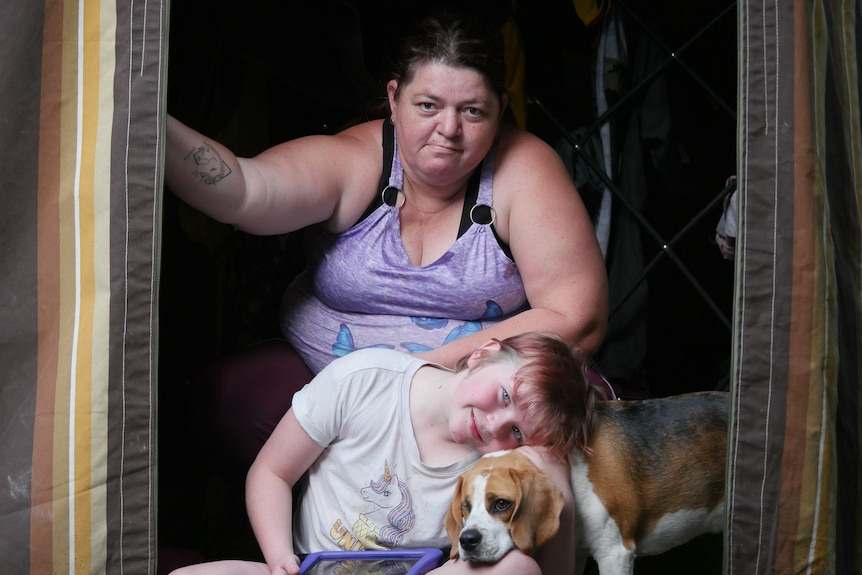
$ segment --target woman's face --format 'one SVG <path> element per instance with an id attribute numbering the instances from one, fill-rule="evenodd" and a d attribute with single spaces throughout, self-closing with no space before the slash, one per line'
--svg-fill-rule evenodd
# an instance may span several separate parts
<path id="1" fill-rule="evenodd" d="M 402 86 L 396 100 L 397 81 L 390 81 L 388 89 L 392 118 L 397 130 L 398 144 L 402 162 L 410 175 L 434 186 L 444 186 L 458 183 L 478 165 L 490 149 L 497 134 L 504 104 L 487 85 L 482 75 L 474 70 L 435 63 L 421 63 L 417 67 L 412 80 Z"/>

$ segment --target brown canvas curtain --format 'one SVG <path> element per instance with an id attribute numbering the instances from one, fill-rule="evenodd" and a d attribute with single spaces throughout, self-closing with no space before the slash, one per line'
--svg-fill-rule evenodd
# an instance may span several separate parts
<path id="1" fill-rule="evenodd" d="M 862 196 L 862 127 L 860 120 L 859 32 L 861 23 L 859 2 L 845 1 L 744 1 L 740 3 L 739 106 L 740 239 L 742 246 L 737 262 L 733 390 L 733 420 L 729 457 L 727 573 L 743 575 L 766 573 L 860 573 L 860 459 L 859 455 L 860 325 L 860 200 Z"/>
<path id="2" fill-rule="evenodd" d="M 167 0 L 8 2 L 0 22 L 0 142 L 5 167 L 0 173 L 0 294 L 0 552 L 4 573 L 156 573 L 156 414 L 157 295 Z M 749 1 L 739 3 L 739 152 L 740 230 L 734 330 L 733 413 L 729 455 L 727 573 L 860 573 L 860 363 L 862 139 L 858 40 L 862 18 L 858 1 Z"/>
<path id="3" fill-rule="evenodd" d="M 0 458 L 0 554 L 3 572 L 12 574 L 153 573 L 155 568 L 155 332 L 162 117 L 166 8 L 165 2 L 116 2 L 112 0 L 6 2 L 0 20 L 0 145 L 4 157 L 0 201 L 3 224 L 0 248 Z"/>

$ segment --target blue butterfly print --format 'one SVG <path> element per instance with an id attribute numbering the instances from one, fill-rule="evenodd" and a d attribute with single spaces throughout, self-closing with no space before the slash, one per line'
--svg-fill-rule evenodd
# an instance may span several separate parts
<path id="1" fill-rule="evenodd" d="M 486 309 L 483 315 L 482 314 L 482 319 L 490 319 L 500 317 L 504 315 L 502 308 L 498 304 L 492 300 L 488 300 L 486 303 Z"/>
<path id="2" fill-rule="evenodd" d="M 332 352 L 335 357 L 342 357 L 358 349 L 355 345 L 352 334 L 348 326 L 341 324 L 335 341 L 332 346 Z M 365 346 L 362 348 L 371 348 L 394 349 L 394 346 L 387 344 L 374 344 L 376 345 Z"/>
<path id="3" fill-rule="evenodd" d="M 481 322 L 477 321 L 468 321 L 452 329 L 441 344 L 441 346 L 460 338 L 480 331 L 482 328 Z M 432 350 L 433 348 L 423 344 L 412 342 L 404 342 L 400 344 L 412 354 L 420 353 Z"/>
<path id="4" fill-rule="evenodd" d="M 481 331 L 483 325 L 478 321 L 468 321 L 461 325 L 454 328 L 446 337 L 441 345 L 444 345 L 458 339 Z"/>
<path id="5" fill-rule="evenodd" d="M 444 345 L 460 338 L 479 332 L 482 328 L 481 321 L 477 320 L 468 321 L 452 329 L 441 344 Z M 427 329 L 438 329 L 444 327 L 449 320 L 432 318 L 421 318 L 411 317 L 411 321 L 418 326 Z M 487 300 L 485 311 L 480 319 L 493 319 L 504 315 L 502 308 L 492 300 Z M 432 350 L 433 348 L 423 344 L 412 342 L 404 342 L 400 345 L 405 348 L 409 353 L 413 354 L 425 352 Z"/>
<path id="6" fill-rule="evenodd" d="M 400 344 L 411 354 L 421 353 L 429 351 L 434 348 L 423 344 L 411 342 L 404 342 Z"/>
<path id="7" fill-rule="evenodd" d="M 444 318 L 416 317 L 410 317 L 411 321 L 416 325 L 421 328 L 429 330 L 440 329 L 444 327 L 448 324 L 448 320 Z"/>

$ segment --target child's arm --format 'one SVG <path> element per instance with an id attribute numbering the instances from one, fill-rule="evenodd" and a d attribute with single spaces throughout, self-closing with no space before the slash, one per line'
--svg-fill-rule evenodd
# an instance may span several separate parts
<path id="1" fill-rule="evenodd" d="M 298 423 L 291 408 L 285 415 L 263 447 L 248 473 L 246 485 L 246 501 L 249 518 L 259 545 L 272 574 L 299 575 L 298 557 L 294 553 L 292 534 L 293 499 L 292 488 L 310 466 L 325 449 L 315 443 Z"/>

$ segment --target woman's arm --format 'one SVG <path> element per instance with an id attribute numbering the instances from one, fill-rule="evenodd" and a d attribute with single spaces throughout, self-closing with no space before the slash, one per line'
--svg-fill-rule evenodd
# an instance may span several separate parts
<path id="1" fill-rule="evenodd" d="M 426 359 L 450 366 L 491 337 L 502 338 L 529 331 L 552 332 L 588 354 L 595 353 L 603 339 L 607 323 L 608 305 L 606 268 L 592 222 L 557 153 L 536 137 L 524 132 L 507 132 L 498 145 L 494 186 L 495 228 L 502 239 L 508 243 L 524 283 L 530 309 L 479 332 L 422 355 Z"/>
<path id="2" fill-rule="evenodd" d="M 283 418 L 263 447 L 248 473 L 246 485 L 246 502 L 249 518 L 259 545 L 273 574 L 297 575 L 299 571 L 298 559 L 295 555 L 292 536 L 293 498 L 292 489 L 303 474 L 324 450 L 313 441 L 298 423 L 291 408 Z"/>
<path id="3" fill-rule="evenodd" d="M 535 136 L 521 132 L 516 141 L 524 140 L 520 152 L 506 171 L 513 169 L 513 188 L 508 188 L 501 208 L 499 232 L 508 241 L 524 283 L 528 300 L 535 315 L 530 321 L 546 322 L 562 337 L 573 345 L 591 354 L 597 350 L 604 336 L 607 323 L 608 301 L 606 267 L 589 215 L 558 154 Z"/>
<path id="4" fill-rule="evenodd" d="M 233 225 L 248 232 L 262 235 L 288 233 L 314 223 L 329 222 L 336 229 L 346 229 L 361 213 L 376 188 L 381 166 L 379 123 L 371 122 L 354 127 L 334 136 L 309 136 L 289 141 L 269 149 L 253 158 L 239 158 L 226 147 L 200 134 L 168 115 L 165 166 L 165 185 L 186 202 L 216 220 Z"/>

